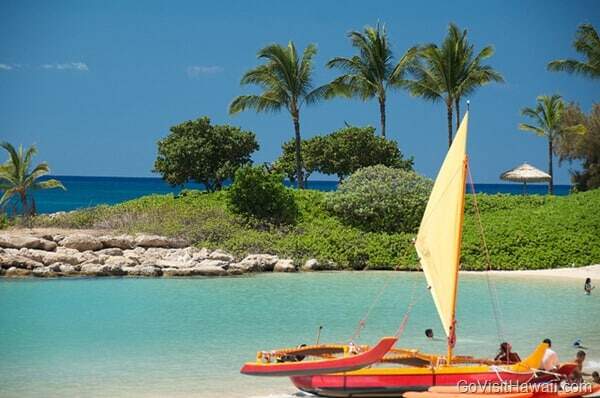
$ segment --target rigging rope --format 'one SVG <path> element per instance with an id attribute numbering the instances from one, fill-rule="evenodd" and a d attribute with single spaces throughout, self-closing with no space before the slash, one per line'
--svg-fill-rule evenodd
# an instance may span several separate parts
<path id="1" fill-rule="evenodd" d="M 500 341 L 504 341 L 506 339 L 501 321 L 502 316 L 498 296 L 496 285 L 489 275 L 492 268 L 491 259 L 485 236 L 484 228 L 482 223 L 472 176 L 468 162 L 467 163 L 467 168 L 469 180 L 469 184 L 472 192 L 473 203 L 480 235 L 480 240 L 484 250 L 487 266 L 486 278 L 489 292 L 491 297 L 492 306 L 498 337 Z"/>

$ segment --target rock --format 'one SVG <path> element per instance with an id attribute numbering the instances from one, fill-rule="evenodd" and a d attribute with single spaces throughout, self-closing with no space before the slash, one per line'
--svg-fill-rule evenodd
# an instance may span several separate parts
<path id="1" fill-rule="evenodd" d="M 273 271 L 276 272 L 295 272 L 296 268 L 294 264 L 292 259 L 281 259 L 279 260 L 278 260 L 274 267 Z"/>
<path id="2" fill-rule="evenodd" d="M 42 250 L 30 249 L 21 249 L 22 255 L 45 265 L 50 265 L 56 263 L 65 263 L 75 265 L 85 261 L 86 258 L 80 253 L 74 250 L 75 254 L 62 252 L 62 251 L 51 252 L 47 252 Z"/>
<path id="3" fill-rule="evenodd" d="M 87 276 L 106 276 L 110 275 L 111 267 L 107 265 L 99 264 L 89 263 L 81 266 L 80 273 Z"/>
<path id="4" fill-rule="evenodd" d="M 184 240 L 171 238 L 155 235 L 147 235 L 140 235 L 135 238 L 136 246 L 144 247 L 163 248 L 182 248 L 187 246 L 187 244 Z"/>
<path id="5" fill-rule="evenodd" d="M 209 259 L 226 261 L 227 263 L 232 262 L 236 259 L 231 255 L 222 250 L 218 249 L 214 251 L 208 256 Z"/>
<path id="6" fill-rule="evenodd" d="M 7 248 L 12 248 L 19 249 L 23 248 L 34 249 L 39 249 L 43 250 L 50 251 L 56 250 L 57 246 L 55 242 L 41 238 L 27 235 L 16 235 L 0 234 L 0 247 Z"/>
<path id="7" fill-rule="evenodd" d="M 40 267 L 36 268 L 32 271 L 32 275 L 35 277 L 53 277 L 58 276 L 52 267 L 44 266 L 45 267 Z"/>
<path id="8" fill-rule="evenodd" d="M 135 267 L 126 267 L 122 269 L 127 272 L 128 275 L 137 276 L 154 277 L 162 275 L 162 270 L 158 267 L 143 265 L 139 265 Z"/>
<path id="9" fill-rule="evenodd" d="M 316 271 L 331 270 L 335 270 L 337 269 L 337 265 L 335 263 L 329 262 L 320 263 L 318 260 L 314 259 L 308 259 L 302 267 L 303 272 L 304 271 Z"/>
<path id="10" fill-rule="evenodd" d="M 43 263 L 39 262 L 23 256 L 19 255 L 14 255 L 3 253 L 5 254 L 0 254 L 0 267 L 7 269 L 13 267 L 31 270 L 43 266 Z"/>
<path id="11" fill-rule="evenodd" d="M 129 235 L 120 235 L 118 236 L 102 236 L 99 238 L 104 248 L 117 248 L 125 250 L 128 249 L 133 249 L 136 245 L 136 239 Z"/>
<path id="12" fill-rule="evenodd" d="M 241 261 L 237 263 L 230 264 L 229 268 L 237 269 L 243 272 L 259 272 L 272 271 L 275 265 L 279 259 L 276 255 L 260 254 L 253 254 L 247 256 Z"/>
<path id="13" fill-rule="evenodd" d="M 168 277 L 183 277 L 196 275 L 194 273 L 194 269 L 192 268 L 163 268 L 162 271 L 163 272 L 163 276 Z"/>
<path id="14" fill-rule="evenodd" d="M 126 271 L 124 271 L 122 266 L 117 264 L 113 265 L 107 265 L 109 268 L 109 272 L 111 275 L 118 276 L 123 276 L 127 274 Z"/>
<path id="15" fill-rule="evenodd" d="M 27 269 L 19 268 L 15 267 L 11 267 L 6 270 L 4 277 L 26 277 L 31 275 L 32 271 Z"/>
<path id="16" fill-rule="evenodd" d="M 211 276 L 224 276 L 228 274 L 226 270 L 221 267 L 213 265 L 200 265 L 193 268 L 192 271 L 194 275 Z M 213 261 L 213 260 L 204 260 L 207 261 Z M 214 260 L 215 261 L 219 260 Z"/>
<path id="17" fill-rule="evenodd" d="M 76 233 L 66 237 L 60 241 L 60 245 L 64 247 L 75 249 L 81 252 L 89 250 L 93 251 L 102 249 L 103 245 L 101 241 L 97 238 L 90 235 L 80 233 Z"/>
<path id="18" fill-rule="evenodd" d="M 134 267 L 138 265 L 139 263 L 134 259 L 128 257 L 118 256 L 109 256 L 102 264 L 107 265 L 113 267 Z"/>
<path id="19" fill-rule="evenodd" d="M 207 259 L 199 262 L 196 267 L 215 267 L 226 268 L 229 266 L 229 262 L 221 260 L 211 259 Z"/>
<path id="20" fill-rule="evenodd" d="M 192 254 L 192 258 L 195 260 L 202 260 L 208 258 L 210 254 L 210 251 L 206 248 L 197 249 L 195 248 L 191 248 L 196 250 L 194 250 Z"/>
<path id="21" fill-rule="evenodd" d="M 80 270 L 80 268 L 81 267 L 68 264 L 60 264 L 59 267 L 59 272 L 66 275 L 71 275 L 78 274 Z"/>
<path id="22" fill-rule="evenodd" d="M 123 250 L 119 248 L 113 247 L 114 248 L 109 248 L 103 249 L 98 251 L 98 254 L 101 254 L 111 256 L 123 256 Z"/>

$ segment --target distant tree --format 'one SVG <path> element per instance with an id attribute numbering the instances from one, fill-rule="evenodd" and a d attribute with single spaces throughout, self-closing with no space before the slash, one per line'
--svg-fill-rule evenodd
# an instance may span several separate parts
<path id="1" fill-rule="evenodd" d="M 326 85 L 313 89 L 312 77 L 313 71 L 313 58 L 317 51 L 316 46 L 312 44 L 307 46 L 300 58 L 292 41 L 286 47 L 276 44 L 266 46 L 258 52 L 258 58 L 266 60 L 264 64 L 250 70 L 242 77 L 241 84 L 256 84 L 264 91 L 258 95 L 244 95 L 236 97 L 229 106 L 229 113 L 234 114 L 247 109 L 253 109 L 257 112 L 275 112 L 285 108 L 291 115 L 295 133 L 295 156 L 298 187 L 302 189 L 304 184 L 301 147 L 300 118 L 301 105 L 314 103 L 325 97 L 329 89 Z"/>
<path id="2" fill-rule="evenodd" d="M 594 27 L 590 24 L 581 24 L 578 28 L 573 45 L 576 51 L 583 55 L 587 60 L 581 61 L 573 59 L 562 59 L 553 61 L 548 64 L 548 70 L 553 71 L 565 71 L 569 73 L 578 74 L 594 79 L 600 78 L 600 37 Z"/>
<path id="3" fill-rule="evenodd" d="M 174 186 L 193 181 L 204 184 L 208 191 L 213 191 L 221 189 L 225 180 L 232 178 L 239 167 L 251 163 L 250 155 L 259 148 L 254 133 L 243 131 L 237 127 L 226 125 L 211 125 L 209 117 L 203 117 L 196 120 L 188 121 L 172 127 L 168 136 L 158 141 L 158 155 L 154 165 L 154 172 L 160 173 L 165 181 Z"/>
<path id="4" fill-rule="evenodd" d="M 301 140 L 301 147 L 303 163 L 303 168 L 304 186 L 305 186 L 311 174 L 318 171 L 324 155 L 324 141 L 323 137 L 317 136 L 310 139 Z M 297 174 L 295 156 L 295 140 L 286 141 L 282 146 L 282 153 L 272 166 L 273 171 L 284 175 L 292 182 L 296 182 Z"/>
<path id="5" fill-rule="evenodd" d="M 520 130 L 532 132 L 540 136 L 546 137 L 548 141 L 548 173 L 551 177 L 549 183 L 548 190 L 549 194 L 553 194 L 553 163 L 554 145 L 563 137 L 570 134 L 581 134 L 585 133 L 585 127 L 580 124 L 567 126 L 563 123 L 564 107 L 564 103 L 560 95 L 554 95 L 550 96 L 537 96 L 537 106 L 534 108 L 527 107 L 522 109 L 521 114 L 533 120 L 535 124 L 534 125 L 522 123 L 518 125 Z"/>
<path id="6" fill-rule="evenodd" d="M 330 60 L 327 64 L 327 68 L 337 68 L 346 72 L 330 83 L 332 96 L 358 97 L 364 101 L 374 98 L 378 100 L 380 113 L 381 135 L 386 137 L 386 93 L 389 88 L 402 87 L 405 80 L 405 73 L 418 52 L 416 47 L 411 48 L 401 57 L 396 65 L 393 64 L 394 56 L 384 27 L 378 25 L 374 27 L 367 26 L 363 32 L 353 31 L 348 34 L 354 48 L 358 49 L 358 54 L 351 57 L 337 57 Z"/>
<path id="7" fill-rule="evenodd" d="M 420 47 L 418 61 L 410 68 L 415 78 L 406 83 L 412 94 L 434 102 L 443 101 L 446 106 L 448 133 L 448 147 L 452 142 L 453 131 L 452 124 L 453 109 L 456 108 L 457 124 L 457 129 L 460 122 L 460 101 L 463 96 L 470 94 L 478 88 L 491 82 L 503 82 L 503 77 L 488 65 L 482 65 L 482 62 L 492 56 L 494 52 L 492 46 L 487 46 L 474 56 L 474 46 L 468 43 L 466 30 L 461 30 L 454 24 L 450 24 L 447 35 L 439 48 L 436 44 L 430 44 Z"/>
<path id="8" fill-rule="evenodd" d="M 570 134 L 561 136 L 556 145 L 555 149 L 560 161 L 568 161 L 581 160 L 582 171 L 572 171 L 572 180 L 577 190 L 582 191 L 600 188 L 600 104 L 594 104 L 590 113 L 587 115 L 582 111 L 578 105 L 570 104 L 565 109 L 562 122 L 566 127 L 581 125 L 585 126 L 586 130 L 586 134 Z"/>
<path id="9" fill-rule="evenodd" d="M 7 142 L 1 142 L 0 146 L 8 152 L 9 158 L 4 164 L 0 165 L 0 190 L 4 192 L 0 198 L 0 206 L 4 206 L 12 197 L 18 196 L 21 203 L 22 211 L 24 215 L 36 215 L 36 206 L 34 197 L 31 194 L 31 205 L 28 201 L 29 192 L 34 190 L 43 189 L 51 189 L 58 188 L 66 190 L 60 181 L 55 179 L 39 180 L 42 176 L 49 174 L 50 168 L 46 162 L 39 163 L 34 167 L 32 167 L 32 158 L 37 154 L 37 150 L 35 146 L 31 146 L 25 151 L 21 145 L 17 150 L 14 146 Z"/>

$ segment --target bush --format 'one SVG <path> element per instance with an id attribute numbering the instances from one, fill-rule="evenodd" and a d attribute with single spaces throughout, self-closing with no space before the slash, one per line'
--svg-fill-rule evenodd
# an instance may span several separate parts
<path id="1" fill-rule="evenodd" d="M 414 172 L 378 165 L 361 169 L 340 184 L 338 191 L 330 194 L 326 204 L 329 211 L 346 223 L 371 232 L 415 232 L 418 227 L 432 187 L 432 181 Z"/>
<path id="2" fill-rule="evenodd" d="M 298 213 L 298 208 L 294 199 L 292 192 L 283 185 L 283 175 L 270 173 L 263 167 L 256 167 L 246 166 L 238 170 L 235 175 L 234 181 L 228 191 L 228 203 L 231 210 L 235 213 L 243 216 L 248 219 L 254 218 L 276 224 L 289 224 L 294 222 Z"/>

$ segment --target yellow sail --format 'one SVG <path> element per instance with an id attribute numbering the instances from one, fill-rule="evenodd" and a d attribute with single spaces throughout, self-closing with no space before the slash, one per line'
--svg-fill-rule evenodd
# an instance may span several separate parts
<path id="1" fill-rule="evenodd" d="M 466 147 L 468 116 L 468 111 L 464 117 L 435 181 L 416 239 L 415 246 L 435 304 L 447 336 L 453 336 L 453 324 L 455 317 L 456 293 L 460 255 L 461 235 L 464 212 L 464 203 L 466 176 Z"/>

